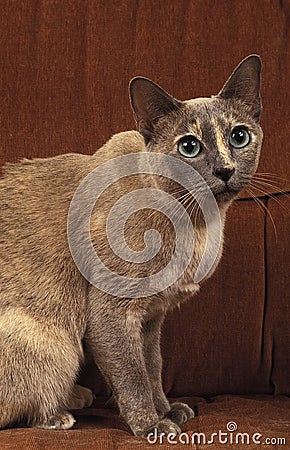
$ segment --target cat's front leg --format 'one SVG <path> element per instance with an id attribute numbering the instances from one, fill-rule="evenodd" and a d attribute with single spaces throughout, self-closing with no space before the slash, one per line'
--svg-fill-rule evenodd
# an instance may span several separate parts
<path id="1" fill-rule="evenodd" d="M 153 398 L 156 409 L 160 417 L 167 418 L 171 420 L 178 425 L 182 424 L 194 417 L 194 412 L 188 405 L 181 402 L 176 402 L 170 405 L 164 393 L 162 383 L 162 358 L 160 346 L 161 328 L 165 316 L 161 315 L 152 319 L 143 326 L 144 346 L 144 356 L 148 375 L 151 385 L 153 394 Z"/>
<path id="2" fill-rule="evenodd" d="M 163 390 L 162 381 L 162 357 L 160 347 L 160 343 L 161 327 L 165 317 L 161 315 L 150 320 L 143 325 L 143 335 L 144 341 L 143 350 L 145 362 L 149 380 L 150 381 L 153 395 L 153 399 L 158 415 L 163 418 L 170 410 L 170 405 Z"/>
<path id="3" fill-rule="evenodd" d="M 90 305 L 86 338 L 92 351 L 96 363 L 107 380 L 112 390 L 122 416 L 136 435 L 146 436 L 155 429 L 160 433 L 180 433 L 180 428 L 170 419 L 159 419 L 153 400 L 151 385 L 147 373 L 143 352 L 143 340 L 141 324 L 137 317 L 133 317 L 114 300 L 115 304 L 103 304 L 97 300 Z"/>

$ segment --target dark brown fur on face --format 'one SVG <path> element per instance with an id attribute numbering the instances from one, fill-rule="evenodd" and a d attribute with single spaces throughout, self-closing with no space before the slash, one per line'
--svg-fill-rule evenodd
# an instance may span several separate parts
<path id="1" fill-rule="evenodd" d="M 111 388 L 121 414 L 136 435 L 146 436 L 154 427 L 167 434 L 180 432 L 180 425 L 195 415 L 187 405 L 178 402 L 170 405 L 163 392 L 161 376 L 160 330 L 166 311 L 188 299 L 200 288 L 193 279 L 205 247 L 206 233 L 204 219 L 196 207 L 192 219 L 195 229 L 195 246 L 192 260 L 180 279 L 164 291 L 150 297 L 138 298 L 117 298 L 104 293 L 88 283 L 75 266 L 67 243 L 67 213 L 75 191 L 85 176 L 102 163 L 118 156 L 147 151 L 167 154 L 186 161 L 202 175 L 216 198 L 223 223 L 227 209 L 238 192 L 249 182 L 257 167 L 262 139 L 262 132 L 258 122 L 261 108 L 259 93 L 260 59 L 256 56 L 250 56 L 242 62 L 216 97 L 180 102 L 149 80 L 138 77 L 131 82 L 130 89 L 132 106 L 139 130 L 117 134 L 92 156 L 72 154 L 5 165 L 5 177 L 0 180 L 0 261 L 1 265 L 0 284 L 0 429 L 18 422 L 49 429 L 68 429 L 74 424 L 74 417 L 66 410 L 90 405 L 93 399 L 91 392 L 74 384 L 83 356 L 83 340 L 87 342 L 99 367 Z M 175 242 L 173 229 L 162 213 L 144 209 L 129 219 L 124 233 L 129 246 L 136 250 L 144 248 L 143 236 L 146 229 L 154 228 L 161 232 L 163 245 L 157 255 L 149 263 L 135 264 L 120 260 L 109 248 L 106 233 L 106 219 L 112 205 L 124 194 L 145 187 L 153 187 L 174 194 L 178 187 L 166 179 L 151 175 L 141 175 L 123 179 L 110 186 L 95 206 L 91 220 L 91 237 L 96 251 L 101 252 L 103 263 L 113 271 L 132 277 L 143 277 L 159 271 L 171 257 Z M 200 143 L 202 151 L 195 158 L 184 158 L 177 150 L 181 138 L 189 135 L 194 136 Z M 252 139 L 242 150 L 229 145 L 229 136 L 237 125 L 246 127 Z M 216 268 L 222 250 L 211 272 Z M 215 240 L 214 226 L 211 239 Z"/>

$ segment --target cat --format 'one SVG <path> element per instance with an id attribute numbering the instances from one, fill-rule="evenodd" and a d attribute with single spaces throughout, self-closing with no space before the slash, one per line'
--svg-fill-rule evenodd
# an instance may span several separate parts
<path id="1" fill-rule="evenodd" d="M 95 169 L 119 156 L 144 153 L 168 155 L 187 164 L 202 176 L 216 200 L 223 230 L 227 209 L 238 194 L 250 181 L 257 168 L 262 141 L 262 132 L 259 121 L 261 111 L 260 84 L 261 61 L 257 55 L 250 55 L 239 64 L 217 96 L 178 101 L 149 79 L 137 77 L 130 82 L 130 99 L 138 130 L 116 134 L 93 155 L 67 154 L 45 159 L 23 160 L 16 164 L 6 164 L 0 184 L 0 259 L 1 263 L 0 286 L 0 429 L 19 423 L 47 429 L 70 429 L 76 420 L 68 410 L 91 405 L 93 398 L 91 391 L 74 384 L 84 357 L 83 344 L 88 345 L 99 368 L 111 389 L 121 415 L 136 436 L 146 436 L 155 429 L 160 433 L 180 433 L 180 425 L 193 417 L 195 412 L 187 405 L 178 401 L 170 405 L 162 389 L 160 339 L 161 327 L 167 311 L 192 297 L 200 289 L 194 278 L 206 246 L 206 226 L 201 207 L 194 198 L 188 199 L 179 183 L 155 174 L 142 173 L 119 179 L 108 187 L 99 197 L 91 215 L 91 238 L 95 250 L 109 270 L 131 278 L 143 277 L 157 273 L 169 262 L 176 244 L 173 226 L 167 216 L 153 207 L 141 208 L 127 220 L 123 231 L 128 245 L 136 252 L 144 250 L 144 233 L 150 227 L 159 231 L 163 244 L 151 260 L 138 264 L 123 260 L 113 253 L 106 239 L 106 217 L 118 198 L 141 189 L 153 187 L 170 194 L 184 205 L 188 212 L 194 228 L 195 240 L 191 261 L 182 274 L 172 285 L 151 295 L 137 298 L 109 294 L 88 282 L 78 269 L 71 255 L 67 235 L 67 217 L 74 194 L 85 177 Z M 214 264 L 205 279 L 215 270 L 222 253 L 221 244 Z M 77 206 L 80 216 L 86 205 L 85 197 Z M 216 238 L 213 232 L 208 241 L 213 243 Z M 121 233 L 117 219 L 115 233 Z"/>

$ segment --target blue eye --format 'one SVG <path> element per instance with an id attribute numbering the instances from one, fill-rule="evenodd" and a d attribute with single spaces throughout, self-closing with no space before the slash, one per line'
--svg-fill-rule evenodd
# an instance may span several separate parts
<path id="1" fill-rule="evenodd" d="M 188 135 L 180 139 L 178 143 L 178 150 L 181 155 L 188 158 L 193 158 L 197 156 L 200 152 L 201 150 L 201 143 L 192 135 Z"/>
<path id="2" fill-rule="evenodd" d="M 232 131 L 230 135 L 229 141 L 231 146 L 235 148 L 242 148 L 248 145 L 250 141 L 250 135 L 246 128 L 241 126 L 236 126 Z"/>

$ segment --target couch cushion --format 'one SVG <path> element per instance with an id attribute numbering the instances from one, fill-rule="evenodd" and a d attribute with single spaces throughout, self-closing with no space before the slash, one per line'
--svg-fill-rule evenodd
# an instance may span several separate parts
<path id="1" fill-rule="evenodd" d="M 191 395 L 210 396 L 220 394 L 270 393 L 269 376 L 270 367 L 261 366 L 261 338 L 264 310 L 265 283 L 264 268 L 264 214 L 251 199 L 235 202 L 229 211 L 225 232 L 225 248 L 220 264 L 214 274 L 201 288 L 199 293 L 189 302 L 168 315 L 163 334 L 164 366 L 164 382 L 166 391 L 170 396 Z"/>
<path id="2" fill-rule="evenodd" d="M 220 396 L 206 401 L 201 398 L 182 398 L 178 400 L 188 402 L 197 411 L 197 417 L 184 424 L 182 431 L 186 433 L 175 439 L 177 444 L 169 443 L 163 438 L 162 444 L 152 436 L 150 444 L 145 438 L 134 437 L 115 411 L 106 409 L 99 406 L 80 411 L 76 414 L 77 422 L 73 429 L 66 431 L 52 431 L 23 428 L 4 430 L 0 431 L 0 446 L 1 450 L 27 449 L 32 450 L 124 450 L 152 449 L 167 450 L 173 448 L 180 450 L 185 448 L 198 449 L 205 449 L 210 448 L 209 440 L 214 439 L 211 447 L 219 449 L 227 448 L 230 444 L 225 445 L 225 438 L 239 443 L 234 448 L 243 448 L 240 443 L 242 438 L 237 436 L 239 432 L 244 434 L 243 440 L 249 439 L 249 443 L 244 447 L 251 450 L 258 448 L 269 438 L 278 443 L 277 438 L 286 439 L 286 444 L 290 442 L 290 399 L 286 397 L 262 396 L 250 397 Z M 183 444 L 188 439 L 194 439 L 194 444 L 188 446 Z M 266 448 L 278 448 L 275 444 L 269 444 Z M 237 427 L 236 431 L 227 431 L 227 425 L 231 429 Z M 252 439 L 261 440 L 259 445 Z M 219 431 L 225 433 L 219 438 Z M 288 448 L 285 444 L 282 448 Z M 212 434 L 217 432 L 217 436 Z"/>
<path id="3" fill-rule="evenodd" d="M 290 204 L 290 195 L 284 195 L 269 199 L 267 205 L 269 212 L 267 217 L 266 240 L 266 250 L 267 268 L 266 273 L 267 281 L 267 292 L 263 330 L 264 338 L 262 351 L 264 355 L 264 360 L 268 359 L 272 361 L 271 366 L 270 382 L 273 390 L 276 394 L 285 394 L 290 395 L 290 314 L 290 222 L 289 218 Z"/>

